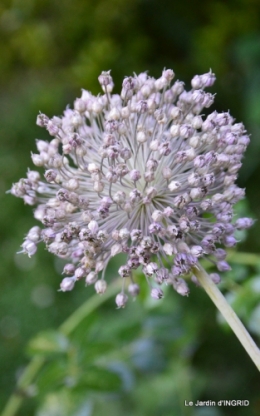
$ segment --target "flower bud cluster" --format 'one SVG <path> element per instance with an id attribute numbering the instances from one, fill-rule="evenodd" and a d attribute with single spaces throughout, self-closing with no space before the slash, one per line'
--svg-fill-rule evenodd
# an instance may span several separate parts
<path id="1" fill-rule="evenodd" d="M 236 246 L 235 231 L 251 227 L 253 221 L 248 218 L 233 219 L 233 205 L 244 197 L 244 192 L 235 183 L 249 139 L 242 123 L 235 123 L 229 112 L 219 113 L 215 111 L 206 116 L 200 115 L 204 108 L 209 108 L 215 97 L 204 89 L 213 85 L 216 76 L 211 72 L 192 78 L 190 90 L 186 90 L 181 81 L 172 82 L 175 72 L 165 69 L 157 80 L 144 73 L 125 78 L 120 94 L 112 94 L 114 85 L 110 71 L 104 72 L 98 77 L 103 93 L 97 97 L 83 89 L 81 97 L 76 99 L 72 109 L 67 108 L 62 116 L 50 118 L 41 113 L 37 118 L 37 125 L 46 129 L 52 137 L 51 142 L 36 140 L 37 153 L 32 153 L 32 161 L 36 167 L 44 167 L 45 171 L 43 179 L 37 171 L 28 171 L 27 177 L 14 184 L 11 190 L 12 195 L 23 198 L 26 204 L 35 205 L 34 217 L 44 225 L 42 229 L 37 226 L 30 230 L 22 245 L 22 251 L 30 256 L 36 253 L 38 243 L 43 241 L 49 252 L 68 261 L 63 272 L 65 276 L 60 285 L 61 291 L 71 291 L 78 280 L 84 280 L 87 286 L 93 284 L 97 293 L 103 294 L 106 289 L 105 270 L 111 258 L 119 253 L 127 253 L 126 263 L 120 266 L 118 273 L 122 280 L 122 291 L 116 296 L 116 305 L 120 308 L 124 307 L 128 299 L 125 290 L 125 279 L 129 280 L 128 293 L 132 296 L 138 296 L 139 286 L 133 280 L 133 271 L 140 267 L 150 287 L 152 298 L 159 299 L 163 297 L 162 284 L 167 283 L 183 296 L 190 292 L 184 277 L 192 273 L 200 258 L 204 256 L 214 263 L 219 271 L 229 270 L 225 248 Z M 216 272 L 211 279 L 217 283 L 220 279 Z"/>

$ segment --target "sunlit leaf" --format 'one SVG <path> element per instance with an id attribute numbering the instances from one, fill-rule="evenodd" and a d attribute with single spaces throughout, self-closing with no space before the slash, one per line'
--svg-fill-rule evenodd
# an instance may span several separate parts
<path id="1" fill-rule="evenodd" d="M 66 389 L 62 389 L 62 390 L 56 393 L 52 393 L 48 394 L 37 412 L 35 416 L 92 416 L 92 403 L 88 398 L 86 394 L 82 395 L 74 394 Z"/>
<path id="2" fill-rule="evenodd" d="M 63 353 L 67 351 L 69 346 L 69 342 L 67 338 L 62 334 L 57 331 L 51 330 L 45 331 L 40 333 L 34 338 L 29 342 L 27 349 L 28 353 L 32 355 L 35 354 L 39 354 L 50 355 L 56 353 Z"/>

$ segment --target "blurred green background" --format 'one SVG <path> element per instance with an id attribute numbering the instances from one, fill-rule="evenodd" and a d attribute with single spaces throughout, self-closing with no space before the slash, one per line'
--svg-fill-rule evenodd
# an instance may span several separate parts
<path id="1" fill-rule="evenodd" d="M 260 414 L 260 382 L 259 373 L 233 334 L 221 319 L 203 291 L 193 286 L 189 298 L 183 298 L 169 290 L 165 299 L 158 303 L 151 302 L 144 286 L 142 298 L 129 303 L 125 310 L 116 311 L 113 297 L 83 319 L 69 337 L 62 337 L 56 330 L 64 320 L 95 292 L 79 284 L 71 293 L 58 292 L 61 264 L 42 248 L 33 259 L 16 254 L 27 230 L 35 224 L 30 207 L 5 192 L 26 172 L 27 167 L 33 168 L 29 151 L 35 151 L 35 138 L 47 138 L 46 133 L 34 124 L 39 111 L 51 116 L 61 114 L 66 106 L 81 94 L 80 88 L 88 89 L 95 93 L 100 91 L 97 76 L 104 70 L 111 69 L 118 93 L 124 76 L 146 70 L 157 78 L 164 67 L 174 69 L 177 78 L 189 83 L 193 75 L 206 72 L 211 68 L 218 78 L 213 90 L 217 93 L 214 107 L 219 111 L 229 111 L 239 121 L 243 121 L 252 138 L 239 178 L 239 186 L 247 188 L 247 200 L 238 207 L 239 212 L 257 219 L 260 215 L 260 139 L 260 0 L 212 0 L 208 1 L 160 0 L 2 0 L 0 6 L 0 119 L 1 151 L 0 155 L 1 249 L 0 271 L 1 285 L 0 347 L 0 399 L 2 407 L 13 390 L 19 375 L 32 356 L 42 354 L 46 361 L 29 389 L 17 392 L 26 399 L 16 415 L 25 416 L 97 416 L 110 415 L 160 416 L 210 416 L 239 415 L 256 416 Z M 255 257 L 233 255 L 232 271 L 223 276 L 222 289 L 259 344 L 260 340 L 260 240 L 260 223 L 256 222 L 247 235 L 241 235 L 240 251 L 255 253 Z M 214 400 L 249 399 L 250 407 L 185 407 L 183 401 Z M 116 258 L 108 272 L 108 281 L 116 276 L 117 265 L 120 260 Z"/>

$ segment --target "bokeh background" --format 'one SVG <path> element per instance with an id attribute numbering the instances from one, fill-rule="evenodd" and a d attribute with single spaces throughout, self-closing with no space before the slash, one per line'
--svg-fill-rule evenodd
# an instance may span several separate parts
<path id="1" fill-rule="evenodd" d="M 60 339 L 56 328 L 95 292 L 79 284 L 71 293 L 58 292 L 61 264 L 42 248 L 33 259 L 16 254 L 27 230 L 35 224 L 30 207 L 5 192 L 32 166 L 30 151 L 36 151 L 34 138 L 47 138 L 45 132 L 34 124 L 39 111 L 51 116 L 61 114 L 66 106 L 81 94 L 80 88 L 88 89 L 95 93 L 100 91 L 97 76 L 104 70 L 111 69 L 118 93 L 124 76 L 146 70 L 157 78 L 164 67 L 173 68 L 177 77 L 188 84 L 193 75 L 206 72 L 211 68 L 217 76 L 215 110 L 229 111 L 239 121 L 243 121 L 252 138 L 239 178 L 239 185 L 247 188 L 247 199 L 236 208 L 244 215 L 260 218 L 260 0 L 173 0 L 2 0 L 0 4 L 0 145 L 0 218 L 1 226 L 0 259 L 1 299 L 0 334 L 0 398 L 2 407 L 13 390 L 19 375 L 34 354 L 42 354 L 47 361 L 27 390 L 17 392 L 25 398 L 17 416 L 102 416 L 106 414 L 145 416 L 203 416 L 242 415 L 255 416 L 260 415 L 260 376 L 252 362 L 201 289 L 192 286 L 189 298 L 183 298 L 169 290 L 165 299 L 157 303 L 151 302 L 144 286 L 141 298 L 129 303 L 125 310 L 116 310 L 113 297 L 83 319 L 69 337 Z M 233 254 L 232 271 L 223 275 L 221 288 L 258 343 L 260 343 L 260 223 L 256 222 L 251 231 L 241 236 L 240 253 Z M 249 399 L 250 407 L 185 407 L 183 401 L 214 400 Z M 108 281 L 116 276 L 117 264 L 120 260 L 116 258 L 108 272 Z M 255 253 L 251 257 L 243 253 Z"/>

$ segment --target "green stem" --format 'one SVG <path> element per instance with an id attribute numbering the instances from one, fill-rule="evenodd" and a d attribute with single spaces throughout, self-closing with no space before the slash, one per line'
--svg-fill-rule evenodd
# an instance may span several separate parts
<path id="1" fill-rule="evenodd" d="M 44 356 L 40 355 L 36 355 L 27 366 L 23 372 L 17 383 L 17 386 L 15 391 L 10 397 L 1 415 L 2 416 L 14 416 L 17 412 L 26 396 L 27 390 L 35 378 L 37 374 L 45 362 Z M 121 282 L 116 281 L 109 286 L 107 290 L 102 296 L 98 295 L 94 295 L 84 303 L 74 312 L 72 314 L 58 329 L 63 335 L 69 336 L 83 320 L 95 310 L 99 306 L 116 294 L 121 287 Z"/>
<path id="2" fill-rule="evenodd" d="M 80 324 L 83 319 L 89 315 L 102 304 L 116 294 L 121 289 L 122 281 L 116 281 L 109 285 L 105 293 L 101 295 L 94 295 L 82 305 L 62 324 L 60 326 L 58 329 L 60 332 L 67 336 L 71 334 L 76 327 Z"/>
<path id="3" fill-rule="evenodd" d="M 1 416 L 12 416 L 16 414 L 26 396 L 26 390 L 44 363 L 45 360 L 43 356 L 37 356 L 32 359 L 23 372 L 17 384 L 16 390 L 10 397 L 5 407 Z"/>
<path id="4" fill-rule="evenodd" d="M 215 284 L 212 281 L 204 269 L 200 265 L 198 268 L 194 268 L 193 271 L 194 274 L 206 292 L 217 307 L 241 343 L 260 372 L 260 351 L 256 344 L 234 311 L 228 303 L 226 299 Z"/>

